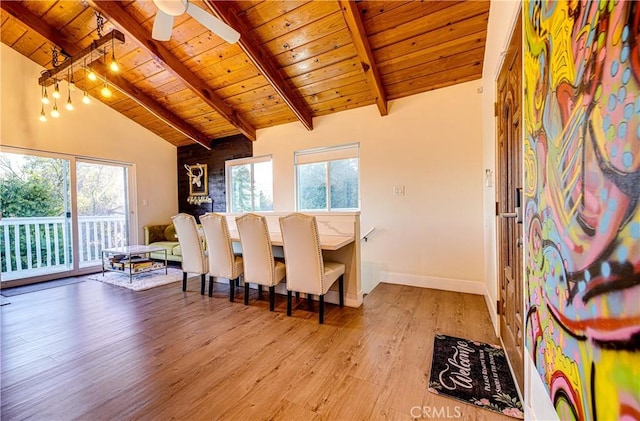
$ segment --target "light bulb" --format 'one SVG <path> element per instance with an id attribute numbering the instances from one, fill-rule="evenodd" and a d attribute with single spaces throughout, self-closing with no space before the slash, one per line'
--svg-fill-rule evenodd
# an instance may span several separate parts
<path id="1" fill-rule="evenodd" d="M 112 96 L 112 92 L 109 88 L 107 84 L 105 82 L 105 84 L 101 90 L 101 95 L 106 98 L 110 98 Z"/>
<path id="2" fill-rule="evenodd" d="M 54 90 L 53 94 L 52 94 L 55 99 L 59 99 L 60 98 L 60 94 L 58 82 L 56 81 Z"/>
<path id="3" fill-rule="evenodd" d="M 111 62 L 110 65 L 110 69 L 114 72 L 118 72 L 119 70 L 119 66 L 116 60 L 114 55 L 112 54 Z"/>
<path id="4" fill-rule="evenodd" d="M 44 104 L 49 104 L 49 100 L 46 88 L 44 89 L 44 93 L 41 99 L 41 102 Z"/>
<path id="5" fill-rule="evenodd" d="M 57 104 L 54 102 L 53 108 L 50 114 L 54 118 L 58 118 L 60 115 L 59 110 L 58 112 Z"/>
<path id="6" fill-rule="evenodd" d="M 69 85 L 68 87 L 70 91 L 75 91 L 76 89 L 75 82 L 74 84 L 73 78 L 70 83 L 69 81 Z"/>
<path id="7" fill-rule="evenodd" d="M 82 102 L 85 104 L 90 104 L 90 99 L 87 92 L 85 91 L 83 95 Z"/>
<path id="8" fill-rule="evenodd" d="M 44 106 L 42 106 L 41 113 L 39 117 L 39 120 L 42 122 L 46 122 L 47 120 L 46 115 L 44 110 Z"/>
<path id="9" fill-rule="evenodd" d="M 65 106 L 66 109 L 70 111 L 72 111 L 74 109 L 70 96 L 69 96 L 68 100 Z"/>
<path id="10" fill-rule="evenodd" d="M 91 81 L 95 81 L 97 80 L 97 76 L 93 70 L 91 69 L 88 74 L 87 76 Z"/>

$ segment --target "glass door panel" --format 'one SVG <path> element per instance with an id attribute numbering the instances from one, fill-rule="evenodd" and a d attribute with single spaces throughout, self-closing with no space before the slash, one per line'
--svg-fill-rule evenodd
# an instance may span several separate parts
<path id="1" fill-rule="evenodd" d="M 128 169 L 124 166 L 92 162 L 78 161 L 76 167 L 79 261 L 79 268 L 100 265 L 102 249 L 125 246 L 129 244 L 129 236 Z"/>
<path id="2" fill-rule="evenodd" d="M 70 200 L 70 161 L 65 159 L 5 152 L 0 152 L 0 207 L 2 214 L 0 221 L 0 257 L 3 282 L 71 270 L 73 265 Z"/>

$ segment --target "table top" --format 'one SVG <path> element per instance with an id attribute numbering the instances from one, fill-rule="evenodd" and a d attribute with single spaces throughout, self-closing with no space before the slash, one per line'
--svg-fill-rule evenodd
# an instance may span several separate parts
<path id="1" fill-rule="evenodd" d="M 167 250 L 162 247 L 142 245 L 132 245 L 128 246 L 120 247 L 105 249 L 103 249 L 102 252 L 109 253 L 115 253 L 129 255 L 129 254 L 146 253 L 161 251 Z"/>
<path id="2" fill-rule="evenodd" d="M 355 237 L 349 236 L 327 235 L 320 234 L 320 245 L 323 250 L 337 250 L 353 242 Z M 283 246 L 282 236 L 280 232 L 269 232 L 271 240 L 273 246 Z M 237 230 L 230 230 L 229 233 L 233 242 L 240 242 L 240 237 Z"/>

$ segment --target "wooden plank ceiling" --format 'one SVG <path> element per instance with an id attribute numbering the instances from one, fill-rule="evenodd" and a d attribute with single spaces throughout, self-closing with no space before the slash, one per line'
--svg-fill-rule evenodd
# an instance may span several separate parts
<path id="1" fill-rule="evenodd" d="M 253 0 L 249 1 L 190 1 L 228 23 L 241 34 L 240 42 L 230 45 L 186 14 L 176 18 L 170 42 L 159 42 L 150 38 L 157 7 L 151 0 L 103 1 L 30 0 L 0 2 L 1 41 L 47 69 L 52 69 L 52 49 L 56 47 L 73 56 L 97 39 L 96 10 L 105 17 L 104 34 L 115 28 L 125 33 L 125 43 L 115 43 L 115 54 L 121 70 L 117 75 L 108 70 L 110 55 L 95 62 L 94 70 L 116 88 L 112 97 L 107 99 L 99 94 L 104 82 L 85 80 L 85 71 L 80 64 L 73 66 L 73 77 L 78 88 L 87 90 L 90 95 L 177 146 L 200 143 L 208 148 L 210 140 L 240 133 L 255 141 L 257 129 L 298 121 L 311 131 L 315 117 L 376 103 L 381 117 L 391 112 L 386 101 L 481 78 L 489 8 L 489 1 L 320 1 Z M 40 105 L 34 105 L 34 115 L 36 119 Z"/>

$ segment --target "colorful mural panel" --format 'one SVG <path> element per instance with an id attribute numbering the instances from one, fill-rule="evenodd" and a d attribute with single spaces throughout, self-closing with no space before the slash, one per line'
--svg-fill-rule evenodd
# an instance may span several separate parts
<path id="1" fill-rule="evenodd" d="M 524 47 L 525 202 L 526 259 L 527 349 L 561 419 L 640 419 L 640 19 L 640 2 L 630 1 L 524 1 Z"/>

